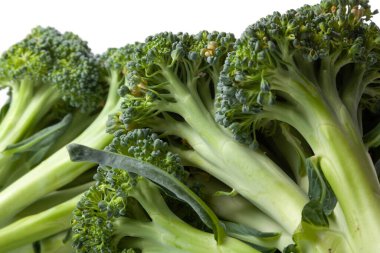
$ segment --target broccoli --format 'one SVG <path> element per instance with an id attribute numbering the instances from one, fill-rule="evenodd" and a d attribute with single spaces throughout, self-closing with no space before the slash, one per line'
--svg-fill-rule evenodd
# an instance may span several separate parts
<path id="1" fill-rule="evenodd" d="M 380 47 L 380 30 L 370 19 L 375 12 L 371 11 L 368 1 L 344 1 L 322 0 L 320 4 L 313 6 L 304 6 L 296 10 L 291 10 L 282 15 L 276 12 L 262 19 L 247 28 L 235 45 L 235 50 L 227 57 L 218 85 L 216 99 L 216 120 L 231 131 L 235 138 L 248 145 L 255 143 L 255 132 L 268 122 L 283 122 L 295 129 L 303 137 L 313 152 L 313 164 L 329 184 L 339 203 L 335 210 L 333 218 L 338 225 L 337 231 L 344 237 L 351 252 L 376 252 L 380 249 L 377 240 L 380 230 L 378 215 L 380 211 L 380 186 L 367 148 L 363 143 L 363 126 L 361 122 L 362 115 L 366 108 L 373 108 L 377 102 L 375 91 L 380 79 L 379 51 Z M 320 217 L 320 221 L 305 219 L 304 236 L 294 237 L 300 241 L 298 247 L 302 248 L 302 240 L 309 240 L 313 243 L 325 244 L 331 251 L 336 247 L 333 242 L 320 242 L 321 230 L 326 227 L 325 217 L 331 210 Z M 331 221 L 331 230 L 335 227 Z M 310 223 L 316 226 L 310 228 Z M 348 252 L 342 249 L 338 252 Z"/>
<path id="2" fill-rule="evenodd" d="M 4 253 L 5 252 L 30 244 L 37 242 L 42 239 L 66 230 L 67 231 L 70 227 L 70 219 L 71 219 L 73 210 L 82 196 L 84 191 L 88 189 L 90 186 L 86 184 L 86 189 L 84 189 L 76 196 L 66 201 L 61 200 L 61 203 L 45 210 L 40 211 L 35 214 L 28 215 L 15 221 L 9 225 L 0 229 L 0 247 Z"/>
<path id="3" fill-rule="evenodd" d="M 0 88 L 10 88 L 10 99 L 0 124 L 0 189 L 12 182 L 42 159 L 49 148 L 56 142 L 63 146 L 88 125 L 92 119 L 91 115 L 97 112 L 103 102 L 103 98 L 107 88 L 98 82 L 98 66 L 97 61 L 86 42 L 71 32 L 61 33 L 53 28 L 36 27 L 25 39 L 15 44 L 0 57 Z M 27 157 L 27 162 L 20 158 L 21 154 Z M 62 122 L 59 127 L 51 127 L 60 121 Z M 50 134 L 46 134 L 46 127 L 50 127 Z M 23 160 L 15 165 L 16 160 Z"/>
<path id="4" fill-rule="evenodd" d="M 221 181 L 256 206 L 283 228 L 286 233 L 293 235 L 294 244 L 282 249 L 286 252 L 313 250 L 317 252 L 337 251 L 346 252 L 377 252 L 376 236 L 380 234 L 378 221 L 380 189 L 373 163 L 363 142 L 363 126 L 360 120 L 364 111 L 373 108 L 376 95 L 373 91 L 380 77 L 378 68 L 379 28 L 369 21 L 373 14 L 367 1 L 322 1 L 319 5 L 302 7 L 284 14 L 274 13 L 248 27 L 240 39 L 235 40 L 231 34 L 202 32 L 197 35 L 162 33 L 147 38 L 145 42 L 136 48 L 126 66 L 127 70 L 126 81 L 119 91 L 122 98 L 121 111 L 111 117 L 107 130 L 116 136 L 122 132 L 148 127 L 169 141 L 171 150 L 179 155 L 186 164 L 200 169 Z M 282 147 L 270 147 L 273 143 Z"/>
<path id="5" fill-rule="evenodd" d="M 95 176 L 96 185 L 91 187 L 83 196 L 73 214 L 73 235 L 72 240 L 77 252 L 189 252 L 197 253 L 206 251 L 213 252 L 257 252 L 256 250 L 238 240 L 226 237 L 221 245 L 216 242 L 212 233 L 208 233 L 191 226 L 176 216 L 175 211 L 170 209 L 166 203 L 165 198 L 155 184 L 140 176 L 133 174 L 121 169 L 104 166 L 100 166 Z M 112 142 L 106 149 L 106 151 L 127 155 L 152 164 L 166 171 L 181 180 L 185 179 L 187 174 L 182 165 L 179 156 L 168 151 L 168 144 L 160 140 L 157 135 L 153 133 L 148 129 L 136 129 L 126 134 L 122 134 L 114 138 Z"/>
<path id="6" fill-rule="evenodd" d="M 35 166 L 27 173 L 19 178 L 0 192 L 0 224 L 4 225 L 9 224 L 13 217 L 39 199 L 44 196 L 70 183 L 83 173 L 89 170 L 93 165 L 90 163 L 72 163 L 68 155 L 66 148 L 62 147 Z M 123 69 L 124 65 L 122 61 L 126 61 L 129 56 L 128 52 L 136 45 L 129 45 L 117 50 L 111 49 L 102 55 L 97 59 L 99 74 L 99 85 L 108 86 L 108 94 L 105 104 L 100 112 L 86 129 L 73 140 L 77 143 L 83 143 L 91 147 L 101 149 L 110 143 L 113 136 L 105 132 L 106 123 L 109 115 L 119 110 L 119 96 L 117 90 L 122 83 L 124 74 Z M 19 199 L 20 201 L 14 203 L 14 199 Z M 34 186 L 39 185 L 39 187 Z"/>
<path id="7" fill-rule="evenodd" d="M 10 87 L 10 102 L 9 107 L 1 123 L 0 134 L 1 141 L 0 150 L 3 151 L 8 145 L 17 143 L 25 137 L 34 133 L 39 129 L 61 115 L 65 115 L 77 107 L 84 112 L 92 112 L 99 108 L 103 100 L 106 88 L 98 83 L 98 73 L 96 59 L 85 41 L 81 40 L 78 36 L 70 32 L 62 34 L 55 29 L 50 27 L 44 28 L 36 26 L 27 37 L 7 50 L 0 59 L 0 88 Z"/>
<path id="8" fill-rule="evenodd" d="M 258 252 L 378 252 L 380 200 L 380 120 L 379 116 L 380 50 L 380 30 L 370 19 L 378 12 L 372 10 L 367 0 L 323 0 L 317 5 L 306 5 L 282 14 L 275 12 L 249 26 L 238 40 L 230 33 L 201 31 L 197 34 L 163 32 L 146 38 L 145 42 L 108 49 L 103 55 L 93 56 L 86 44 L 72 33 L 62 34 L 52 28 L 36 28 L 26 39 L 15 45 L 0 58 L 0 87 L 10 87 L 10 100 L 0 111 L 0 170 L 0 248 L 5 251 L 30 250 L 68 250 L 66 242 L 71 241 L 77 252 Z M 94 164 L 98 165 L 94 179 L 90 178 Z M 50 104 L 45 110 L 36 110 L 42 104 Z"/>
<path id="9" fill-rule="evenodd" d="M 300 217 L 303 207 L 307 202 L 307 196 L 281 168 L 268 157 L 258 147 L 241 144 L 233 138 L 231 133 L 227 131 L 214 120 L 215 107 L 214 98 L 219 77 L 219 73 L 222 69 L 228 53 L 232 52 L 235 41 L 233 34 L 203 31 L 195 35 L 183 34 L 161 33 L 147 38 L 145 42 L 136 49 L 127 65 L 126 83 L 121 87 L 119 92 L 122 97 L 121 109 L 108 124 L 108 131 L 115 134 L 119 131 L 127 131 L 131 129 L 148 127 L 162 136 L 167 136 L 178 141 L 187 143 L 188 148 L 176 148 L 175 152 L 196 167 L 200 168 L 229 186 L 257 206 L 285 228 L 291 234 L 296 230 L 301 221 Z M 274 193 L 280 197 L 274 202 L 271 197 Z M 206 162 L 211 166 L 203 166 Z M 282 206 L 287 206 L 286 211 Z"/>

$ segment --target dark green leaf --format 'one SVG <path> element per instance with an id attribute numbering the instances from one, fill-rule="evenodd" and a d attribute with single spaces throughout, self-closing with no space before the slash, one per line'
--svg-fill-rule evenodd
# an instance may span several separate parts
<path id="1" fill-rule="evenodd" d="M 364 135 L 363 140 L 365 144 L 368 148 L 375 148 L 379 146 L 380 144 L 380 123 L 379 123 L 372 129 L 367 133 Z"/>
<path id="2" fill-rule="evenodd" d="M 311 200 L 311 201 L 307 203 L 304 207 L 302 211 L 302 218 L 305 222 L 313 224 L 327 227 L 329 225 L 327 217 L 323 210 L 321 203 L 317 200 Z"/>
<path id="3" fill-rule="evenodd" d="M 262 239 L 277 239 L 280 235 L 279 233 L 271 232 L 263 232 L 247 226 L 240 224 L 227 221 L 223 221 L 224 226 L 226 230 L 227 234 L 235 234 L 239 235 L 250 236 Z"/>
<path id="4" fill-rule="evenodd" d="M 292 244 L 288 246 L 284 249 L 283 253 L 299 253 L 299 249 L 298 251 L 296 245 Z"/>
<path id="5" fill-rule="evenodd" d="M 0 165 L 0 169 L 6 170 L 10 171 L 9 175 L 4 182 L 2 186 L 10 184 L 26 173 L 45 158 L 51 147 L 60 136 L 65 133 L 71 122 L 72 116 L 69 114 L 59 122 L 36 133 L 30 137 L 19 142 L 19 143 L 8 145 L 2 153 L 2 162 Z"/>
<path id="6" fill-rule="evenodd" d="M 126 156 L 109 152 L 97 150 L 78 144 L 71 144 L 67 146 L 72 161 L 87 161 L 125 170 L 132 173 L 142 176 L 163 187 L 170 191 L 178 198 L 190 205 L 204 223 L 214 231 L 215 237 L 218 243 L 222 243 L 225 233 L 221 223 L 211 209 L 193 192 L 189 188 L 176 178 L 170 174 L 151 164 Z"/>
<path id="7" fill-rule="evenodd" d="M 62 135 L 70 123 L 72 119 L 71 114 L 67 114 L 61 121 L 56 124 L 49 127 L 43 129 L 30 137 L 15 144 L 8 145 L 4 151 L 8 154 L 20 154 L 26 152 L 38 152 L 40 149 L 52 144 L 60 135 Z"/>
<path id="8" fill-rule="evenodd" d="M 10 102 L 9 100 L 1 107 L 0 112 L 0 123 L 1 123 L 6 115 L 8 110 L 10 106 Z"/>
<path id="9" fill-rule="evenodd" d="M 375 168 L 378 179 L 380 180 L 380 160 L 378 160 L 375 164 Z"/>
<path id="10" fill-rule="evenodd" d="M 272 253 L 276 252 L 276 248 L 277 242 L 280 236 L 280 233 L 264 232 L 258 230 L 244 225 L 227 221 L 223 221 L 223 224 L 228 235 L 235 238 L 245 242 L 250 245 L 257 250 L 264 253 Z M 270 243 L 273 242 L 273 244 Z"/>
<path id="11" fill-rule="evenodd" d="M 308 175 L 309 183 L 309 188 L 308 193 L 310 200 L 310 202 L 306 204 L 302 212 L 302 217 L 303 221 L 316 225 L 323 226 L 328 226 L 328 221 L 327 217 L 332 213 L 336 205 L 337 201 L 335 195 L 332 190 L 328 182 L 324 176 L 320 167 L 320 159 L 316 157 L 312 157 L 306 160 L 306 167 Z"/>

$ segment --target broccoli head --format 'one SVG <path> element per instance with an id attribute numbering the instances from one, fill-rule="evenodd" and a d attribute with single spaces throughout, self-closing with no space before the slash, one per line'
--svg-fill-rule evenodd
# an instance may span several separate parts
<path id="1" fill-rule="evenodd" d="M 370 19 L 377 11 L 372 11 L 367 0 L 343 1 L 324 0 L 319 4 L 312 6 L 306 5 L 296 10 L 290 10 L 283 14 L 276 12 L 249 26 L 235 45 L 235 50 L 229 54 L 220 76 L 216 97 L 216 120 L 231 131 L 236 139 L 246 144 L 255 143 L 255 133 L 268 122 L 282 122 L 297 130 L 310 146 L 319 167 L 334 192 L 343 211 L 342 217 L 348 225 L 347 234 L 352 238 L 354 251 L 375 251 L 379 246 L 372 243 L 375 238 L 359 232 L 363 228 L 369 229 L 371 236 L 380 234 L 377 215 L 380 211 L 379 198 L 380 189 L 373 164 L 363 143 L 362 115 L 366 108 L 372 108 L 376 99 L 369 99 L 377 96 L 376 88 L 379 83 L 379 41 L 379 29 Z M 353 190 L 361 182 L 359 190 Z"/>
<path id="2" fill-rule="evenodd" d="M 218 245 L 212 234 L 195 228 L 178 218 L 167 205 L 164 197 L 157 186 L 143 177 L 131 174 L 124 170 L 105 166 L 100 166 L 95 176 L 96 184 L 85 193 L 73 213 L 73 244 L 78 252 L 195 252 L 209 251 L 214 252 L 257 252 L 256 250 L 235 239 L 227 238 L 223 244 Z M 180 158 L 176 155 L 167 150 L 167 144 L 159 139 L 148 129 L 137 129 L 115 138 L 106 150 L 133 157 L 152 164 L 182 179 L 186 174 L 180 163 Z"/>

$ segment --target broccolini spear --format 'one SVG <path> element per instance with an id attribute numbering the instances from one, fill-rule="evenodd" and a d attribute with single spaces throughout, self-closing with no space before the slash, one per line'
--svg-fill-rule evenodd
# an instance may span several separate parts
<path id="1" fill-rule="evenodd" d="M 259 252 L 250 246 L 236 239 L 228 237 L 220 244 L 214 239 L 214 235 L 191 226 L 176 216 L 175 211 L 169 208 L 157 185 L 142 177 L 132 174 L 122 169 L 100 166 L 95 176 L 96 184 L 85 193 L 74 212 L 72 223 L 73 227 L 73 242 L 76 252 L 113 252 L 166 252 L 222 252 Z M 126 155 L 149 163 L 162 169 L 182 180 L 186 179 L 187 174 L 182 165 L 179 156 L 169 151 L 168 144 L 160 140 L 157 135 L 153 133 L 148 129 L 138 129 L 116 136 L 106 150 L 110 152 Z"/>
<path id="2" fill-rule="evenodd" d="M 26 208 L 32 203 L 44 196 L 64 186 L 92 167 L 92 163 L 72 163 L 68 155 L 66 148 L 63 147 L 41 162 L 27 173 L 8 186 L 0 192 L 0 225 L 8 224 L 17 213 Z M 104 107 L 91 124 L 77 137 L 73 141 L 95 148 L 102 149 L 112 141 L 112 135 L 105 133 L 105 127 L 109 114 L 114 113 L 120 109 L 119 96 L 117 91 L 123 80 L 125 72 L 123 70 L 127 60 L 130 56 L 129 52 L 136 46 L 134 45 L 129 45 L 119 49 L 110 49 L 99 58 L 100 70 L 100 82 L 104 85 L 108 86 L 108 93 Z M 16 204 L 13 199 L 19 199 Z"/>
<path id="3" fill-rule="evenodd" d="M 17 178 L 42 159 L 55 142 L 59 145 L 64 145 L 88 125 L 92 119 L 91 115 L 97 112 L 102 106 L 107 87 L 98 82 L 99 74 L 97 61 L 86 42 L 76 35 L 70 32 L 62 34 L 54 28 L 35 27 L 28 36 L 4 52 L 0 59 L 0 88 L 8 87 L 10 91 L 10 99 L 8 107 L 0 124 L 0 171 L 0 189 Z M 27 153 L 28 161 L 24 160 L 15 165 L 22 153 Z M 64 117 L 69 114 L 74 114 L 70 116 Z M 55 125 L 59 121 L 63 122 Z M 69 127 L 69 131 L 65 132 Z"/>
<path id="4" fill-rule="evenodd" d="M 162 136 L 171 136 L 181 140 L 188 144 L 188 150 L 174 150 L 182 157 L 186 156 L 187 160 L 220 180 L 257 206 L 292 234 L 297 228 L 301 220 L 300 214 L 307 201 L 306 194 L 270 159 L 259 148 L 242 144 L 233 139 L 232 134 L 217 123 L 214 119 L 215 108 L 214 103 L 215 88 L 227 54 L 232 50 L 235 40 L 232 34 L 204 31 L 195 35 L 162 33 L 147 38 L 145 42 L 137 48 L 127 65 L 128 73 L 126 77 L 126 85 L 120 88 L 120 94 L 123 98 L 120 113 L 115 114 L 108 128 L 109 132 L 149 127 Z M 203 166 L 205 160 L 211 166 Z"/>
<path id="5" fill-rule="evenodd" d="M 380 76 L 380 29 L 370 20 L 373 14 L 367 0 L 344 1 L 322 0 L 320 4 L 289 11 L 282 15 L 276 12 L 248 27 L 242 36 L 236 43 L 235 50 L 229 56 L 222 71 L 218 87 L 216 120 L 232 131 L 236 139 L 248 144 L 253 143 L 255 139 L 254 133 L 263 122 L 272 121 L 284 122 L 295 128 L 309 144 L 314 154 L 313 160 L 315 166 L 322 174 L 330 185 L 337 198 L 339 205 L 335 210 L 333 218 L 341 224 L 336 231 L 340 231 L 345 245 L 350 249 L 343 252 L 379 252 L 378 237 L 380 233 L 380 187 L 374 168 L 362 139 L 361 114 L 364 106 L 370 107 L 376 99 Z M 298 238 L 300 249 L 307 238 L 315 244 L 326 245 L 326 249 L 335 250 L 335 242 L 320 242 L 316 235 L 329 226 L 325 216 L 332 210 L 311 221 L 311 230 Z"/>
<path id="6" fill-rule="evenodd" d="M 42 122 L 47 124 L 58 116 L 66 114 L 75 108 L 80 108 L 83 112 L 96 111 L 101 105 L 107 87 L 98 84 L 98 66 L 95 58 L 87 44 L 76 35 L 70 32 L 62 34 L 54 28 L 35 27 L 27 37 L 7 50 L 0 58 L 0 88 L 9 87 L 11 100 L 7 113 L 0 125 L 0 151 L 4 150 L 9 144 L 15 144 L 25 137 L 34 133 L 43 126 Z"/>

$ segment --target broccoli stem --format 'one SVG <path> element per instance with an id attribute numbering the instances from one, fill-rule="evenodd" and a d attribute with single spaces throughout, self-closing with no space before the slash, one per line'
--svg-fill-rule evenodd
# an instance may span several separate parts
<path id="1" fill-rule="evenodd" d="M 254 253 L 259 252 L 249 246 L 235 239 L 227 237 L 222 244 L 218 245 L 213 234 L 199 230 L 182 221 L 169 209 L 156 186 L 152 183 L 144 179 L 140 179 L 137 186 L 130 195 L 139 201 L 139 202 L 148 213 L 152 221 L 150 222 L 142 222 L 133 220 L 126 218 L 117 218 L 118 222 L 114 226 L 116 234 L 123 234 L 124 236 L 141 237 L 143 242 L 139 245 L 144 252 L 150 252 L 149 245 L 156 249 L 162 249 L 156 252 L 169 252 L 190 252 L 194 253 L 205 252 L 232 253 L 242 253 L 246 252 Z"/>
<path id="2" fill-rule="evenodd" d="M 21 253 L 19 252 L 24 253 L 36 253 L 36 252 L 35 248 L 33 244 L 29 244 L 25 245 L 21 247 L 5 252 L 3 253 Z"/>
<path id="3" fill-rule="evenodd" d="M 14 217 L 14 221 L 19 220 L 28 216 L 34 215 L 56 206 L 73 198 L 89 189 L 95 182 L 87 182 L 80 185 L 76 186 L 66 189 L 59 190 L 51 193 L 47 195 L 35 202 L 19 213 Z"/>
<path id="4" fill-rule="evenodd" d="M 355 142 L 343 133 L 342 129 L 330 124 L 319 125 L 317 133 L 319 138 L 318 147 L 314 147 L 314 152 L 322 157 L 321 164 L 321 168 L 324 174 L 332 188 L 338 200 L 341 207 L 347 224 L 349 235 L 353 240 L 347 240 L 353 243 L 351 247 L 357 250 L 354 252 L 376 252 L 379 248 L 376 239 L 380 233 L 380 222 L 378 218 L 380 211 L 380 188 L 375 169 L 363 144 L 359 142 Z"/>
<path id="5" fill-rule="evenodd" d="M 10 219 L 23 209 L 41 197 L 61 187 L 75 179 L 78 176 L 93 166 L 93 164 L 84 162 L 78 163 L 71 162 L 65 146 L 38 165 L 29 172 L 10 185 L 0 193 L 0 208 L 1 212 L 0 221 L 0 225 L 6 224 Z M 113 73 L 110 82 L 110 87 L 106 104 L 101 112 L 94 122 L 79 136 L 71 142 L 81 143 L 93 148 L 102 149 L 112 141 L 112 135 L 105 133 L 104 128 L 109 114 L 116 112 L 119 108 L 118 104 L 119 100 L 117 90 L 120 82 L 117 73 Z M 16 198 L 20 201 L 15 202 Z"/>
<path id="6" fill-rule="evenodd" d="M 32 80 L 26 79 L 18 83 L 10 83 L 9 87 L 12 87 L 12 95 L 10 105 L 7 112 L 0 125 L 0 140 L 1 138 L 0 147 L 2 147 L 0 150 L 1 152 L 7 145 L 6 143 L 2 144 L 3 142 L 3 138 L 6 138 L 9 133 L 17 123 L 19 119 L 19 117 L 23 114 L 24 110 L 28 107 L 30 99 L 33 95 L 33 89 Z"/>
<path id="7" fill-rule="evenodd" d="M 228 187 L 214 179 L 210 179 L 210 176 L 204 177 L 200 176 L 195 179 L 195 183 L 201 183 L 203 187 L 201 190 L 204 196 L 206 202 L 219 217 L 225 220 L 244 225 L 255 229 L 264 232 L 280 233 L 281 235 L 277 238 L 273 240 L 256 238 L 255 244 L 264 247 L 282 249 L 292 243 L 292 236 L 284 230 L 284 228 L 258 209 L 251 203 L 239 195 L 234 196 L 223 195 L 219 196 L 215 194 L 222 191 L 224 192 L 231 191 Z M 177 148 L 173 148 L 173 151 L 180 155 L 181 159 L 193 166 L 197 167 L 206 168 L 205 171 L 213 170 L 211 168 L 217 169 L 214 164 L 211 164 L 194 151 L 188 150 L 182 150 Z"/>
<path id="8" fill-rule="evenodd" d="M 16 97 L 12 97 L 11 107 L 6 116 L 1 124 L 0 133 L 0 151 L 4 150 L 8 145 L 16 143 L 24 138 L 28 131 L 30 131 L 44 116 L 51 108 L 56 101 L 61 98 L 53 85 L 44 85 L 35 92 L 32 88 L 36 85 L 31 80 L 25 80 L 21 82 L 20 88 L 18 91 L 14 91 Z"/>
<path id="9" fill-rule="evenodd" d="M 94 119 L 96 115 L 90 116 L 85 115 L 79 111 L 75 111 L 68 127 L 65 126 L 64 133 L 60 128 L 57 133 L 52 131 L 45 135 L 40 135 L 41 132 L 49 128 L 46 128 L 32 136 L 33 139 L 27 143 L 16 148 L 8 149 L 0 153 L 0 189 L 7 187 L 9 185 L 25 174 L 32 168 L 47 157 L 54 153 L 68 143 L 86 129 Z M 38 136 L 38 138 L 33 138 L 33 136 Z M 22 140 L 27 142 L 27 139 Z M 53 138 L 50 136 L 56 136 Z M 49 142 L 45 141 L 49 139 Z"/>
<path id="10" fill-rule="evenodd" d="M 300 215 L 304 205 L 308 202 L 307 197 L 304 193 L 276 164 L 263 154 L 235 141 L 219 127 L 211 115 L 201 103 L 200 98 L 190 95 L 186 87 L 171 70 L 162 67 L 162 73 L 171 85 L 171 92 L 177 100 L 176 110 L 185 120 L 190 126 L 189 130 L 184 128 L 172 129 L 178 132 L 182 131 L 182 137 L 191 144 L 194 149 L 206 159 L 212 159 L 212 163 L 217 164 L 219 169 L 208 172 L 234 189 L 260 209 L 262 210 L 284 227 L 289 233 L 293 233 L 297 228 L 300 223 L 301 219 Z M 275 194 L 278 198 L 272 199 Z M 284 206 L 289 207 L 284 210 Z"/>
<path id="11" fill-rule="evenodd" d="M 362 141 L 361 134 L 350 113 L 338 97 L 332 96 L 325 96 L 318 90 L 306 92 L 302 92 L 302 86 L 298 85 L 303 83 L 311 90 L 315 85 L 309 83 L 295 72 L 291 72 L 288 76 L 290 76 L 294 85 L 300 92 L 295 92 L 291 94 L 293 102 L 300 105 L 297 109 L 297 117 L 292 117 L 291 110 L 274 106 L 268 106 L 268 110 L 272 113 L 271 117 L 285 122 L 297 129 L 309 144 L 315 155 L 322 159 L 321 168 L 327 180 L 331 186 L 342 208 L 348 229 L 347 236 L 352 238 L 352 248 L 359 252 L 377 252 L 378 246 L 374 244 L 376 235 L 380 234 L 380 221 L 376 218 L 380 212 L 380 187 L 373 164 Z M 322 88 L 335 84 L 329 72 L 325 71 L 320 79 Z M 356 185 L 360 185 L 359 190 Z M 299 117 L 303 118 L 302 122 Z M 370 233 L 364 231 L 372 231 Z"/>
<path id="12" fill-rule="evenodd" d="M 39 247 L 40 249 L 39 253 L 52 253 L 50 252 L 59 253 L 74 253 L 74 248 L 73 250 L 71 239 L 69 236 L 70 230 L 69 231 L 65 231 L 59 232 L 59 233 L 44 239 L 38 242 Z"/>
<path id="13" fill-rule="evenodd" d="M 268 106 L 272 119 L 283 121 L 296 128 L 309 144 L 315 155 L 322 159 L 321 168 L 326 178 L 333 190 L 343 211 L 348 229 L 347 236 L 352 238 L 352 248 L 359 252 L 374 252 L 378 251 L 378 245 L 374 245 L 376 235 L 380 234 L 380 222 L 377 217 L 380 212 L 380 187 L 373 164 L 362 141 L 361 134 L 350 113 L 338 97 L 332 96 L 326 96 L 315 88 L 316 91 L 302 92 L 302 86 L 298 85 L 302 83 L 311 90 L 315 85 L 309 83 L 295 72 L 292 72 L 286 76 L 291 76 L 292 87 L 298 87 L 299 93 L 295 92 L 291 94 L 293 102 L 299 105 L 296 112 L 298 116 L 293 118 L 291 111 L 284 107 Z M 327 70 L 320 79 L 322 88 L 335 83 Z M 364 231 L 371 231 L 370 233 Z"/>
<path id="14" fill-rule="evenodd" d="M 21 219 L 4 228 L 0 229 L 0 248 L 4 251 L 11 250 L 34 242 L 50 236 L 67 229 L 71 227 L 71 218 L 72 212 L 76 206 L 77 202 L 81 199 L 81 194 L 61 204 L 39 213 Z"/>

